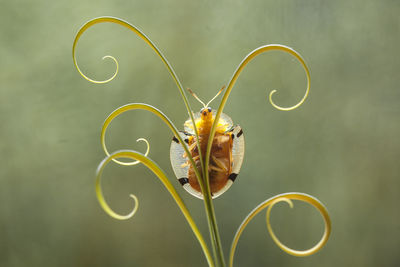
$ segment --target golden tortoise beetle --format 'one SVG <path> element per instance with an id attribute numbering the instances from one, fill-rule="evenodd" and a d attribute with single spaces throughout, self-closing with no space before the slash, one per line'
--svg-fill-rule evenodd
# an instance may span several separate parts
<path id="1" fill-rule="evenodd" d="M 243 160 L 245 146 L 243 132 L 239 125 L 234 126 L 231 118 L 225 114 L 222 113 L 220 117 L 212 143 L 208 172 L 210 181 L 209 181 L 212 197 L 216 198 L 228 190 L 235 180 L 240 170 Z M 180 183 L 186 191 L 198 198 L 203 199 L 202 193 L 193 168 L 182 146 L 174 135 L 171 143 L 170 154 L 171 163 L 175 174 Z M 216 111 L 209 107 L 210 102 L 215 99 L 224 88 L 222 88 L 206 105 L 189 89 L 190 93 L 204 106 L 198 113 L 194 114 L 195 122 L 198 131 L 200 148 L 203 155 L 205 154 L 209 137 L 210 131 L 214 121 Z M 193 125 L 190 117 L 184 124 L 184 131 L 180 131 L 181 138 L 186 142 L 197 168 L 201 171 L 200 158 L 196 142 Z"/>

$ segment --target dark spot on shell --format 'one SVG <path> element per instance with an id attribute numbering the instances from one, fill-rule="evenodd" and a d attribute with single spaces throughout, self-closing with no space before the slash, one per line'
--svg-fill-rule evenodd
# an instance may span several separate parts
<path id="1" fill-rule="evenodd" d="M 234 182 L 236 178 L 238 175 L 239 174 L 233 173 L 230 174 L 228 179 L 232 180 L 232 182 Z"/>
<path id="2" fill-rule="evenodd" d="M 178 180 L 182 186 L 189 182 L 188 178 L 184 177 L 185 178 L 179 178 Z"/>

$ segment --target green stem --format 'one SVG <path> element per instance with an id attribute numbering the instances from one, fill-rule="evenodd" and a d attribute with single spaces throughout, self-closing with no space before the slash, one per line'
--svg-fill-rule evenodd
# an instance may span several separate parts
<path id="1" fill-rule="evenodd" d="M 207 189 L 209 198 L 204 195 L 204 200 L 208 222 L 210 232 L 210 236 L 212 243 L 212 247 L 214 254 L 214 261 L 216 264 L 216 266 L 225 267 L 225 264 L 224 255 L 221 242 L 217 223 L 213 204 L 209 188 Z"/>

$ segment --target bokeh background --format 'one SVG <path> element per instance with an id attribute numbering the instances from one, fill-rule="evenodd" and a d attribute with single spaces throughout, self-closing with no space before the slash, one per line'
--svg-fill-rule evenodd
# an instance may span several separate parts
<path id="1" fill-rule="evenodd" d="M 400 2 L 390 0 L 282 1 L 136 1 L 76 1 L 19 0 L 0 2 L 0 266 L 207 266 L 201 249 L 179 210 L 159 181 L 144 166 L 126 167 L 110 164 L 105 170 L 103 184 L 107 200 L 116 211 L 124 213 L 131 209 L 130 193 L 135 193 L 140 199 L 139 212 L 129 221 L 117 221 L 105 214 L 97 202 L 94 191 L 94 174 L 97 166 L 104 157 L 99 138 L 102 122 L 114 108 L 132 102 L 144 102 L 158 107 L 181 129 L 188 116 L 176 86 L 160 60 L 148 46 L 130 31 L 117 25 L 105 24 L 97 25 L 86 32 L 78 43 L 77 56 L 82 70 L 90 77 L 103 80 L 115 70 L 112 61 L 100 61 L 104 55 L 114 55 L 120 62 L 120 73 L 114 81 L 101 85 L 91 84 L 81 77 L 73 66 L 71 51 L 73 39 L 80 26 L 93 17 L 108 15 L 122 18 L 141 28 L 166 55 L 185 87 L 191 87 L 205 102 L 228 82 L 237 65 L 250 51 L 264 44 L 279 43 L 292 47 L 303 55 L 311 71 L 312 85 L 309 97 L 299 109 L 289 112 L 276 111 L 266 100 L 270 90 L 276 89 L 275 102 L 286 107 L 297 103 L 304 93 L 306 83 L 304 73 L 297 61 L 283 52 L 271 52 L 261 55 L 248 65 L 234 87 L 224 112 L 245 130 L 246 146 L 245 158 L 240 175 L 231 189 L 214 202 L 224 248 L 227 252 L 236 229 L 246 215 L 260 202 L 279 193 L 297 191 L 310 194 L 321 200 L 330 212 L 333 229 L 331 237 L 325 248 L 313 256 L 299 259 L 286 254 L 275 246 L 266 229 L 263 215 L 256 217 L 244 232 L 237 248 L 235 266 L 399 266 L 400 232 L 399 190 L 400 158 L 400 99 L 399 80 Z M 114 121 L 106 136 L 111 151 L 126 148 L 144 150 L 143 144 L 134 141 L 145 136 L 151 143 L 150 155 L 170 176 L 208 240 L 207 226 L 202 202 L 188 195 L 175 180 L 169 161 L 169 150 L 172 134 L 154 115 L 139 111 L 125 114 Z M 273 209 L 272 225 L 283 242 L 296 249 L 306 249 L 318 241 L 323 231 L 323 222 L 317 211 L 306 204 L 296 203 L 294 210 L 283 204 Z M 193 109 L 198 110 L 202 106 L 190 96 Z M 217 106 L 220 97 L 211 106 Z"/>

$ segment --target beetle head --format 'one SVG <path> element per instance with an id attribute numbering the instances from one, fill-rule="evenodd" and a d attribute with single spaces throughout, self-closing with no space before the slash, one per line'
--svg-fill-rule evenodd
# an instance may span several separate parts
<path id="1" fill-rule="evenodd" d="M 200 112 L 202 118 L 204 119 L 210 117 L 208 116 L 212 116 L 212 109 L 209 107 L 205 107 L 201 109 Z"/>

